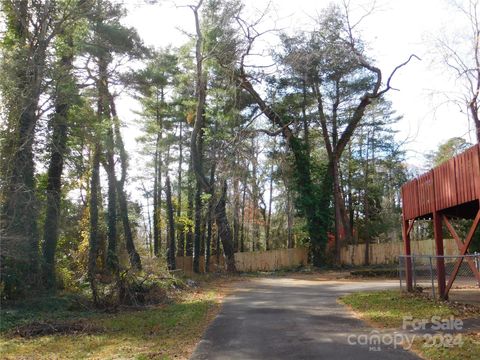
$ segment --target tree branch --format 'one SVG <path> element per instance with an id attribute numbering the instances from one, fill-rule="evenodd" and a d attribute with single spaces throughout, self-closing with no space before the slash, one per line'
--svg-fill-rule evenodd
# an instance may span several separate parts
<path id="1" fill-rule="evenodd" d="M 377 98 L 379 97 L 391 89 L 394 90 L 399 90 L 394 88 L 390 86 L 390 84 L 393 77 L 398 70 L 404 66 L 405 66 L 414 58 L 419 59 L 417 60 L 421 61 L 421 58 L 414 54 L 411 54 L 408 59 L 404 62 L 395 67 L 394 69 L 388 78 L 386 85 L 386 88 L 379 92 L 378 93 L 376 97 Z"/>

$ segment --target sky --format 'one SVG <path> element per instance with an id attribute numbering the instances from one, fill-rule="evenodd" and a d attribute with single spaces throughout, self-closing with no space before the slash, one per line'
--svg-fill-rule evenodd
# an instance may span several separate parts
<path id="1" fill-rule="evenodd" d="M 367 42 L 369 55 L 375 59 L 375 63 L 382 71 L 386 79 L 396 66 L 403 62 L 413 53 L 422 60 L 413 59 L 409 64 L 398 71 L 392 81 L 392 86 L 399 90 L 389 92 L 388 97 L 397 113 L 404 117 L 396 126 L 397 140 L 403 143 L 407 153 L 407 162 L 412 166 L 421 166 L 426 162 L 423 155 L 436 149 L 438 145 L 455 136 L 463 137 L 470 142 L 475 142 L 473 129 L 469 129 L 469 124 L 466 114 L 461 112 L 457 106 L 445 102 L 445 96 L 440 94 L 451 94 L 460 86 L 453 77 L 438 64 L 438 56 L 434 55 L 432 39 L 442 34 L 454 35 L 465 26 L 461 16 L 454 13 L 446 0 L 376 0 L 375 10 L 363 20 L 358 29 L 363 39 Z M 188 38 L 187 33 L 193 33 L 193 16 L 190 9 L 179 6 L 188 3 L 183 0 L 176 1 L 161 0 L 152 6 L 141 0 L 117 0 L 123 2 L 129 11 L 125 24 L 136 28 L 145 44 L 158 48 L 170 45 L 174 47 L 182 45 Z M 312 18 L 332 2 L 320 0 L 271 0 L 272 11 L 265 21 L 265 28 L 272 27 L 289 31 L 301 28 L 307 29 L 311 28 Z M 138 103 L 124 94 L 119 102 L 119 109 L 127 126 L 125 130 L 127 147 L 131 150 L 136 150 L 135 136 L 140 135 L 133 110 L 139 110 Z M 372 1 L 357 1 L 351 0 L 350 5 L 353 23 L 372 7 Z M 246 7 L 253 13 L 266 7 L 268 2 L 264 0 L 245 0 Z M 266 40 L 264 47 L 270 46 L 274 39 L 272 33 L 272 38 Z"/>

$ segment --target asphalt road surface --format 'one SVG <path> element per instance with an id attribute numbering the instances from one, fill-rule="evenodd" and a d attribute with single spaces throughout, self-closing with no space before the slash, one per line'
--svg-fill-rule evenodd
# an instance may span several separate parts
<path id="1" fill-rule="evenodd" d="M 339 296 L 355 291 L 381 289 L 398 286 L 397 282 L 380 281 L 364 282 L 329 281 L 318 281 L 283 278 L 259 278 L 251 281 L 238 283 L 236 291 L 225 299 L 222 310 L 209 327 L 192 355 L 192 360 L 209 359 L 247 360 L 252 359 L 393 359 L 418 359 L 414 354 L 405 350 L 400 346 L 388 345 L 390 337 L 386 337 L 385 344 L 373 345 L 365 342 L 373 329 L 362 321 L 354 317 L 349 310 L 336 302 Z"/>

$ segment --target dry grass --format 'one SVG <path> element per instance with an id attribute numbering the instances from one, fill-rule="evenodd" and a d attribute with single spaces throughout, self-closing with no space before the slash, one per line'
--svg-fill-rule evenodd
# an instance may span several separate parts
<path id="1" fill-rule="evenodd" d="M 454 360 L 476 360 L 479 358 L 480 350 L 480 333 L 471 333 L 467 334 L 462 334 L 462 344 L 458 346 L 446 347 L 443 346 L 425 347 L 425 340 L 419 340 L 414 342 L 413 348 L 422 358 L 430 360 L 441 360 L 445 359 Z"/>

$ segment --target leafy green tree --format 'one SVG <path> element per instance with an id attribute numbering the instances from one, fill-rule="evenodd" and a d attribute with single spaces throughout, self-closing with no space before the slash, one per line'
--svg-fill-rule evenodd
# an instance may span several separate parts
<path id="1" fill-rule="evenodd" d="M 314 254 L 319 255 L 323 252 L 325 238 L 315 235 L 319 228 L 328 229 L 327 214 L 320 209 L 327 209 L 332 198 L 335 223 L 335 247 L 336 261 L 339 262 L 340 248 L 343 238 L 351 233 L 341 182 L 340 161 L 357 128 L 362 123 L 366 111 L 375 100 L 381 98 L 390 88 L 390 77 L 382 90 L 382 73 L 366 55 L 362 41 L 353 35 L 347 12 L 343 12 L 337 6 L 330 6 L 319 18 L 316 29 L 310 32 L 306 32 L 294 37 L 283 37 L 284 48 L 281 57 L 283 65 L 302 80 L 302 94 L 305 105 L 315 104 L 308 109 L 319 122 L 324 146 L 326 150 L 328 161 L 327 170 L 318 184 L 312 177 L 312 166 L 309 152 L 308 127 L 304 130 L 305 141 L 300 145 L 294 134 L 295 141 L 290 141 L 292 153 L 296 154 L 295 163 L 297 172 L 296 176 L 301 176 L 302 180 L 297 181 L 297 190 L 300 195 L 297 204 L 304 212 L 307 218 Z M 310 194 L 317 194 L 313 202 Z"/>
<path id="2" fill-rule="evenodd" d="M 144 135 L 138 140 L 144 144 L 146 153 L 153 157 L 154 176 L 153 191 L 153 238 L 154 254 L 159 257 L 161 246 L 161 238 L 162 178 L 162 172 L 168 170 L 164 163 L 164 154 L 171 141 L 171 132 L 173 128 L 173 124 L 176 120 L 175 107 L 182 103 L 181 99 L 175 100 L 173 92 L 180 72 L 177 57 L 171 49 L 166 49 L 154 54 L 145 68 L 133 74 L 133 87 L 142 106 L 142 116 L 144 123 Z"/>
<path id="3" fill-rule="evenodd" d="M 2 135 L 5 139 L 2 143 L 2 175 L 1 192 L 2 208 L 1 212 L 2 228 L 2 278 L 7 296 L 14 296 L 27 287 L 37 287 L 41 283 L 39 277 L 39 237 L 38 224 L 39 206 L 36 195 L 34 150 L 35 134 L 40 114 L 46 110 L 40 103 L 40 97 L 45 90 L 46 70 L 50 64 L 50 46 L 53 40 L 79 18 L 90 5 L 88 0 L 81 0 L 64 3 L 49 1 L 6 0 L 1 3 L 5 21 L 5 35 L 2 41 L 2 74 L 1 87 L 6 123 Z"/>
<path id="4" fill-rule="evenodd" d="M 204 128 L 206 127 L 207 93 L 208 70 L 206 66 L 206 58 L 211 56 L 215 53 L 223 52 L 227 50 L 222 46 L 229 33 L 228 24 L 237 7 L 232 3 L 225 3 L 215 0 L 208 1 L 203 10 L 203 18 L 200 12 L 204 0 L 200 0 L 196 5 L 191 7 L 194 16 L 196 32 L 195 37 L 195 50 L 196 70 L 195 74 L 196 88 L 196 103 L 195 120 L 193 126 L 190 146 L 192 166 L 196 181 L 195 209 L 194 254 L 194 271 L 198 272 L 200 251 L 201 195 L 202 191 L 215 198 L 214 190 L 205 173 L 203 152 L 204 138 Z M 223 180 L 223 184 L 220 197 L 215 206 L 215 213 L 216 223 L 226 259 L 227 270 L 231 272 L 236 271 L 234 257 L 232 236 L 226 212 L 227 182 Z"/>
<path id="5" fill-rule="evenodd" d="M 73 73 L 73 63 L 75 54 L 78 50 L 78 38 L 75 40 L 75 33 L 79 28 L 65 29 L 65 35 L 57 37 L 57 53 L 58 61 L 55 68 L 55 73 L 53 77 L 55 82 L 54 95 L 55 110 L 50 119 L 51 137 L 50 149 L 51 153 L 48 168 L 48 176 L 46 192 L 46 213 L 43 234 L 43 277 L 47 288 L 55 288 L 55 256 L 59 233 L 59 221 L 61 212 L 62 182 L 62 177 L 65 159 L 68 149 L 67 139 L 72 123 L 71 115 L 72 107 L 79 104 L 78 88 Z"/>
<path id="6" fill-rule="evenodd" d="M 437 150 L 426 155 L 427 165 L 430 168 L 437 166 L 446 161 L 461 153 L 473 145 L 464 139 L 459 137 L 454 137 L 440 144 Z"/>
<path id="7" fill-rule="evenodd" d="M 400 119 L 391 108 L 391 103 L 381 100 L 376 102 L 366 111 L 364 119 L 351 141 L 347 152 L 342 159 L 341 168 L 343 175 L 343 187 L 348 199 L 348 207 L 351 227 L 356 229 L 352 234 L 352 243 L 356 242 L 355 237 L 365 242 L 365 264 L 369 264 L 369 245 L 372 240 L 382 240 L 389 239 L 393 241 L 399 236 L 398 230 L 398 220 L 402 214 L 399 201 L 399 187 L 407 180 L 404 165 L 404 152 L 399 149 L 399 144 L 395 141 L 392 126 Z"/>
<path id="8" fill-rule="evenodd" d="M 128 217 L 127 199 L 123 188 L 126 179 L 127 159 L 122 140 L 111 86 L 118 74 L 115 70 L 119 62 L 137 59 L 141 58 L 146 51 L 135 29 L 123 27 L 121 20 L 125 13 L 120 4 L 115 4 L 105 0 L 98 0 L 88 17 L 89 25 L 89 33 L 82 49 L 88 58 L 86 70 L 90 78 L 94 80 L 96 94 L 94 95 L 97 111 L 97 120 L 93 127 L 93 152 L 92 175 L 90 193 L 90 248 L 89 259 L 90 281 L 94 280 L 95 265 L 98 248 L 97 225 L 98 227 L 98 212 L 91 207 L 98 207 L 98 196 L 93 189 L 98 187 L 99 180 L 92 177 L 99 175 L 96 169 L 100 166 L 97 161 L 101 162 L 107 174 L 108 184 L 107 232 L 108 244 L 106 264 L 114 275 L 118 278 L 120 266 L 117 251 L 118 236 L 117 231 L 117 199 L 124 228 L 124 232 L 131 265 L 135 268 L 141 268 L 140 259 L 134 245 Z M 121 165 L 121 179 L 117 181 L 115 164 L 117 151 Z M 94 71 L 89 66 L 90 60 L 95 66 Z M 92 291 L 95 286 L 92 283 Z"/>

